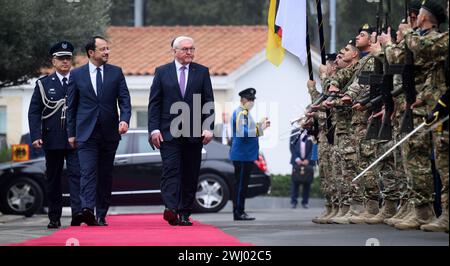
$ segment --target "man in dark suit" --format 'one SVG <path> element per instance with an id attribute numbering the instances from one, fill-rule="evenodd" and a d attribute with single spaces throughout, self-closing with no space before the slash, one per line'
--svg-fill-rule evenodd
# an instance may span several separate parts
<path id="1" fill-rule="evenodd" d="M 97 36 L 89 41 L 85 48 L 89 59 L 87 64 L 72 71 L 69 84 L 68 105 L 68 132 L 69 142 L 73 147 L 77 146 L 81 170 L 81 197 L 83 212 L 83 222 L 89 225 L 107 225 L 105 218 L 110 204 L 112 184 L 112 171 L 116 150 L 122 134 L 127 132 L 131 114 L 131 105 L 129 92 L 121 68 L 107 63 L 110 49 L 107 42 L 104 38 Z M 93 216 L 95 207 L 97 219 Z M 120 118 L 118 113 L 117 105 L 120 109 Z"/>
<path id="2" fill-rule="evenodd" d="M 312 160 L 313 143 L 307 129 L 297 129 L 292 132 L 292 135 L 298 134 L 295 136 L 291 137 L 290 149 L 291 153 L 291 163 L 293 167 L 291 185 L 291 207 L 296 208 L 297 204 L 297 200 L 299 192 L 299 186 L 303 185 L 302 197 L 302 201 L 301 203 L 303 208 L 307 209 L 308 205 L 310 189 L 314 174 L 314 163 Z"/>
<path id="3" fill-rule="evenodd" d="M 61 226 L 60 220 L 62 212 L 62 203 L 61 176 L 64 164 L 64 160 L 66 160 L 69 184 L 72 215 L 72 220 L 71 225 L 80 225 L 79 214 L 81 211 L 80 188 L 80 170 L 78 156 L 76 150 L 70 147 L 67 138 L 65 119 L 66 105 L 66 97 L 74 47 L 71 43 L 64 41 L 56 44 L 50 49 L 50 54 L 52 58 L 52 63 L 56 71 L 52 74 L 38 80 L 33 94 L 31 100 L 28 114 L 31 142 L 34 149 L 44 149 L 46 161 L 47 193 L 47 199 L 49 208 L 48 215 L 50 221 L 47 227 L 50 229 L 55 229 Z"/>
<path id="4" fill-rule="evenodd" d="M 193 38 L 182 36 L 175 39 L 172 43 L 172 50 L 175 60 L 168 64 L 156 68 L 155 75 L 150 92 L 148 111 L 148 122 L 149 142 L 151 146 L 160 149 L 163 163 L 163 171 L 161 179 L 161 192 L 166 207 L 163 218 L 171 225 L 189 226 L 193 224 L 189 219 L 196 193 L 203 145 L 207 145 L 213 139 L 214 121 L 214 97 L 208 68 L 199 64 L 193 63 L 195 48 Z"/>

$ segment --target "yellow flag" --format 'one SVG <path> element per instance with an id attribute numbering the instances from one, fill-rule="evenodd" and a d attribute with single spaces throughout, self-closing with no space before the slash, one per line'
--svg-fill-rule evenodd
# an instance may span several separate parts
<path id="1" fill-rule="evenodd" d="M 268 38 L 266 48 L 266 57 L 268 61 L 277 66 L 281 64 L 284 58 L 285 54 L 285 50 L 282 46 L 282 41 L 280 36 L 276 33 L 275 28 L 276 11 L 277 5 L 277 0 L 270 0 L 270 3 L 268 19 Z"/>
<path id="2" fill-rule="evenodd" d="M 17 162 L 29 161 L 29 146 L 26 144 L 13 144 L 12 147 L 12 161 Z"/>

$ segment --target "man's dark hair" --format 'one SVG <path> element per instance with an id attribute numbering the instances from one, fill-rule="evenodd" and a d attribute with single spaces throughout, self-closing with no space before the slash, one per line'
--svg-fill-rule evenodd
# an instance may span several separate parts
<path id="1" fill-rule="evenodd" d="M 93 36 L 85 46 L 86 53 L 89 59 L 90 57 L 89 52 L 90 50 L 95 51 L 96 47 L 95 45 L 96 39 L 101 39 L 107 41 L 104 37 L 100 36 L 94 36 L 94 38 Z"/>

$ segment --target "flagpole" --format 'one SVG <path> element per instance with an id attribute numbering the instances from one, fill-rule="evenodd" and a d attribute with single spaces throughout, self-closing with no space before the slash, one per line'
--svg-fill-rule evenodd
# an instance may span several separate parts
<path id="1" fill-rule="evenodd" d="M 310 44 L 309 29 L 308 22 L 306 26 L 307 28 L 306 40 L 307 56 L 308 67 L 309 75 L 309 79 L 312 81 L 314 81 L 313 67 L 312 62 L 311 51 Z"/>
<path id="2" fill-rule="evenodd" d="M 322 9 L 321 0 L 316 0 L 317 13 L 318 19 L 319 37 L 320 43 L 321 57 L 321 61 L 324 66 L 326 63 L 326 55 L 325 57 L 326 52 L 324 35 L 323 24 L 323 20 Z"/>

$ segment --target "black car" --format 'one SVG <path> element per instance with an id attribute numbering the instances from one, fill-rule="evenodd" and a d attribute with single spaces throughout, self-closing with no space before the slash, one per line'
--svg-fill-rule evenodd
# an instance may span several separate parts
<path id="1" fill-rule="evenodd" d="M 163 204 L 160 192 L 160 180 L 162 164 L 159 150 L 152 150 L 147 141 L 148 135 L 147 130 L 130 130 L 127 134 L 123 135 L 117 151 L 114 163 L 113 179 L 112 206 L 153 205 Z M 16 214 L 30 216 L 46 207 L 45 188 L 45 159 L 41 157 L 25 162 L 12 162 L 0 164 L 0 211 L 5 214 Z M 202 150 L 202 160 L 197 193 L 194 204 L 196 212 L 219 212 L 231 198 L 234 170 L 232 162 L 228 160 L 229 147 L 214 140 Z M 249 184 L 248 197 L 253 197 L 268 193 L 271 182 L 263 155 L 255 163 Z M 65 205 L 69 206 L 68 182 L 64 172 L 63 181 L 63 193 Z"/>

